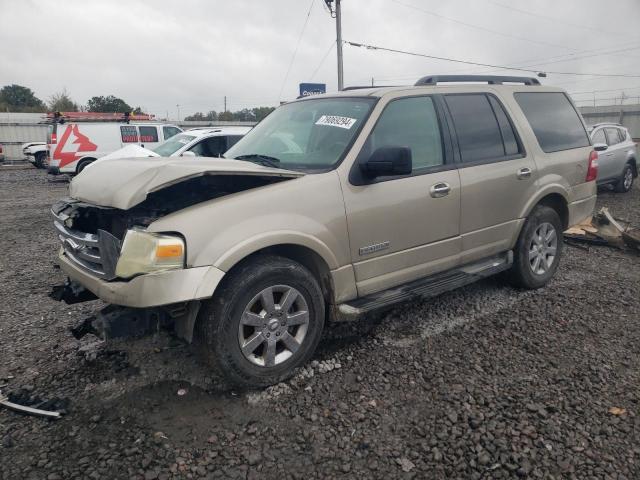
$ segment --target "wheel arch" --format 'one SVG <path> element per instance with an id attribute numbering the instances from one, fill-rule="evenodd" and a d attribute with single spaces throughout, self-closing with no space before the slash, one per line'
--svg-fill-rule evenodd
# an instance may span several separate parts
<path id="1" fill-rule="evenodd" d="M 77 175 L 79 172 L 80 166 L 84 164 L 85 163 L 91 163 L 97 160 L 97 158 L 90 156 L 85 156 L 77 160 L 76 166 L 75 170 Z"/>
<path id="2" fill-rule="evenodd" d="M 275 255 L 292 260 L 302 265 L 309 270 L 319 283 L 326 303 L 331 304 L 333 297 L 334 287 L 332 279 L 330 265 L 322 255 L 309 246 L 298 243 L 277 243 L 254 249 L 240 258 L 234 256 L 224 262 L 220 268 L 226 272 L 225 277 L 230 273 L 256 258 L 265 255 Z M 220 286 L 220 283 L 212 293 L 212 297 Z M 229 260 L 233 258 L 233 263 Z M 221 285 L 224 281 L 224 276 L 222 281 Z"/>
<path id="3" fill-rule="evenodd" d="M 552 185 L 551 187 L 543 191 L 536 197 L 529 202 L 526 207 L 522 218 L 527 218 L 536 206 L 541 205 L 547 206 L 555 210 L 558 214 L 562 222 L 563 228 L 565 229 L 569 227 L 569 216 L 568 199 L 566 193 L 560 188 L 554 188 Z"/>

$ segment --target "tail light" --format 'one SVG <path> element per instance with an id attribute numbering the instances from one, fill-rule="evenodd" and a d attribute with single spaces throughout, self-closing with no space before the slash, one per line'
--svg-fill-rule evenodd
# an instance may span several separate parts
<path id="1" fill-rule="evenodd" d="M 597 177 L 598 167 L 598 153 L 594 150 L 592 150 L 589 157 L 589 162 L 585 182 L 595 181 Z"/>
<path id="2" fill-rule="evenodd" d="M 52 133 L 51 136 L 50 143 L 53 144 L 57 144 L 57 135 L 56 133 Z"/>

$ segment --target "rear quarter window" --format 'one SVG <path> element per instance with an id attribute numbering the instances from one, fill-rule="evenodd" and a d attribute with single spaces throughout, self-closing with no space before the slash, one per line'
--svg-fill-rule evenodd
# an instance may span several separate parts
<path id="1" fill-rule="evenodd" d="M 514 94 L 516 100 L 532 128 L 542 150 L 547 153 L 583 147 L 590 145 L 589 137 L 577 112 L 565 94 L 561 92 L 519 92 Z"/>

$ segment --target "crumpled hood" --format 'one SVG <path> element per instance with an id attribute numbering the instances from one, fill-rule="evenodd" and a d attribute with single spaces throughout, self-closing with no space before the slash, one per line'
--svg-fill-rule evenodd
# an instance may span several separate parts
<path id="1" fill-rule="evenodd" d="M 239 160 L 206 158 L 179 158 L 150 157 L 148 158 L 122 159 L 112 159 L 103 162 L 97 161 L 88 166 L 72 180 L 69 189 L 71 197 L 90 204 L 126 210 L 144 201 L 150 193 L 191 178 L 206 175 L 236 175 L 292 178 L 301 176 L 305 173 L 262 166 Z"/>
<path id="2" fill-rule="evenodd" d="M 133 145 L 128 145 L 122 148 L 104 156 L 100 157 L 97 161 L 102 161 L 116 159 L 128 158 L 151 157 L 160 157 L 160 155 L 149 149 L 142 147 L 138 145 L 132 144 Z"/>

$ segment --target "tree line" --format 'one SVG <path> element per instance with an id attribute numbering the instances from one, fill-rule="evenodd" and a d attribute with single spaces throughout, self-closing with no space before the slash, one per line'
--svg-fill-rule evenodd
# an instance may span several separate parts
<path id="1" fill-rule="evenodd" d="M 86 105 L 80 105 L 72 99 L 66 89 L 51 95 L 46 102 L 37 97 L 30 88 L 15 84 L 3 86 L 0 90 L 0 111 L 13 112 L 41 113 L 48 112 L 74 112 L 78 111 L 97 112 L 117 112 L 121 113 L 130 112 L 137 114 L 144 113 L 140 107 L 132 107 L 122 99 L 113 95 L 101 96 L 93 96 L 88 100 Z M 258 107 L 249 109 L 246 108 L 235 112 L 228 111 L 222 112 L 211 111 L 205 114 L 201 112 L 188 116 L 183 120 L 204 121 L 260 121 L 273 111 L 275 107 Z"/>
<path id="2" fill-rule="evenodd" d="M 249 109 L 246 108 L 241 110 L 232 112 L 228 111 L 222 112 L 210 111 L 206 114 L 199 112 L 184 118 L 185 121 L 260 121 L 275 109 L 275 107 L 257 107 Z"/>
<path id="3" fill-rule="evenodd" d="M 133 108 L 123 100 L 113 95 L 91 97 L 88 101 L 86 105 L 80 105 L 72 100 L 66 89 L 52 95 L 46 102 L 37 97 L 30 88 L 15 84 L 3 86 L 0 90 L 0 111 L 36 113 L 58 111 L 74 112 L 78 111 L 99 112 L 118 112 L 120 113 L 131 112 L 138 114 L 143 113 L 140 107 Z"/>

